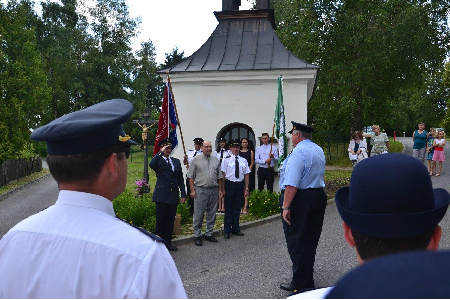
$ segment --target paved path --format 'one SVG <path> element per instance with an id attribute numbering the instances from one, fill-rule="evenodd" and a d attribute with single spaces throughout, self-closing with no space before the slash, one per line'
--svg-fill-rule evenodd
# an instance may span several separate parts
<path id="1" fill-rule="evenodd" d="M 15 192 L 5 199 L 0 202 L 0 238 L 11 228 L 20 221 L 54 204 L 56 201 L 58 194 L 58 187 L 52 176 L 48 176 L 31 184 L 30 184 Z"/>
<path id="2" fill-rule="evenodd" d="M 219 236 L 219 243 L 205 242 L 202 247 L 197 247 L 193 243 L 180 246 L 179 251 L 171 253 L 174 259 L 182 279 L 189 298 L 284 298 L 289 294 L 279 289 L 279 284 L 290 280 L 291 274 L 291 266 L 285 243 L 280 219 L 271 223 L 245 230 L 245 236 L 241 237 L 232 236 L 230 240 L 225 240 Z M 319 244 L 315 268 L 315 281 L 317 286 L 330 286 L 347 271 L 356 266 L 356 256 L 353 249 L 349 248 L 344 241 L 342 233 L 342 223 L 335 205 L 331 204 L 327 206 L 322 235 Z M 0 236 L 21 220 L 53 204 L 56 199 L 58 191 L 56 184 L 50 176 L 26 187 L 0 202 Z M 444 163 L 443 172 L 440 178 L 432 177 L 434 187 L 441 187 L 450 190 L 450 167 Z M 443 230 L 443 238 L 441 242 L 441 249 L 450 249 L 450 218 L 448 214 L 441 223 Z M 412 143 L 411 138 L 399 138 L 406 146 L 406 154 L 412 154 Z M 450 151 L 448 146 L 445 153 L 450 159 Z"/>
<path id="3" fill-rule="evenodd" d="M 202 247 L 197 247 L 193 243 L 180 246 L 176 253 L 172 253 L 182 279 L 189 298 L 284 298 L 289 294 L 279 288 L 279 283 L 290 280 L 291 272 L 291 266 L 285 243 L 281 222 L 280 220 L 268 224 L 246 230 L 244 237 L 232 237 L 229 241 L 219 237 L 219 243 L 213 244 L 206 241 Z M 327 206 L 322 233 L 317 252 L 315 268 L 315 280 L 316 286 L 331 286 L 346 272 L 356 266 L 356 254 L 343 240 L 342 223 L 334 203 Z M 442 176 L 438 178 L 432 177 L 434 187 L 442 187 L 450 191 L 450 171 L 444 163 Z M 450 215 L 447 215 L 441 223 L 443 230 L 443 237 L 441 243 L 441 249 L 450 249 Z M 412 155 L 412 138 L 399 138 L 406 146 L 406 154 Z M 447 146 L 446 153 L 450 159 L 450 152 Z"/>

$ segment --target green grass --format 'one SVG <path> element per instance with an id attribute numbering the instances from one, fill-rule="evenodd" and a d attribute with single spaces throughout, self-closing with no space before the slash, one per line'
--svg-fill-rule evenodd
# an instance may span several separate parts
<path id="1" fill-rule="evenodd" d="M 42 171 L 34 173 L 28 176 L 23 177 L 17 180 L 11 182 L 6 185 L 1 187 L 0 190 L 0 195 L 11 191 L 17 188 L 25 185 L 49 173 L 48 169 L 43 169 Z"/>

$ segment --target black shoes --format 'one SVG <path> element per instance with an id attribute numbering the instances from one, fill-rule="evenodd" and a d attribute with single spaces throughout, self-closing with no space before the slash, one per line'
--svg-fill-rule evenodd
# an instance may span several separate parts
<path id="1" fill-rule="evenodd" d="M 280 284 L 280 288 L 284 290 L 293 292 L 293 291 L 297 290 L 297 287 L 296 286 L 291 283 L 293 282 L 288 282 L 290 283 L 284 283 Z"/>
<path id="2" fill-rule="evenodd" d="M 205 240 L 207 240 L 211 242 L 218 242 L 218 241 L 215 237 L 211 236 L 205 236 L 205 238 L 204 236 Z"/>
<path id="3" fill-rule="evenodd" d="M 195 245 L 198 246 L 202 246 L 202 242 L 201 237 L 196 237 L 195 240 Z"/>
<path id="4" fill-rule="evenodd" d="M 232 232 L 233 235 L 238 236 L 244 236 L 244 233 L 240 232 L 234 233 Z M 230 238 L 230 234 L 228 233 L 229 234 L 225 234 L 224 237 L 225 239 L 229 239 Z"/>
<path id="5" fill-rule="evenodd" d="M 166 248 L 170 251 L 175 251 L 179 249 L 171 244 L 166 244 Z"/>

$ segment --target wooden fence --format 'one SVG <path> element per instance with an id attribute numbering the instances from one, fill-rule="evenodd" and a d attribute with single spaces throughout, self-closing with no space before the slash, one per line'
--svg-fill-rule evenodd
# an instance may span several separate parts
<path id="1" fill-rule="evenodd" d="M 10 182 L 26 176 L 30 175 L 35 172 L 42 171 L 42 161 L 40 157 L 35 158 L 10 159 L 3 162 L 0 166 L 0 188 Z"/>

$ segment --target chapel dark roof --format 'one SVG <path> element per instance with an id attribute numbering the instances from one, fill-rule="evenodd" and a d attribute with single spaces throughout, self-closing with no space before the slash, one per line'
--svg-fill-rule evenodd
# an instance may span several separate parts
<path id="1" fill-rule="evenodd" d="M 312 64 L 300 59 L 290 52 L 280 41 L 274 29 L 275 25 L 273 14 L 273 10 L 268 9 L 262 10 L 228 11 L 214 12 L 219 23 L 214 31 L 206 42 L 192 55 L 173 67 L 158 72 L 161 73 L 169 71 L 172 73 L 214 71 L 234 71 L 257 70 L 290 69 L 319 69 L 319 66 Z"/>

